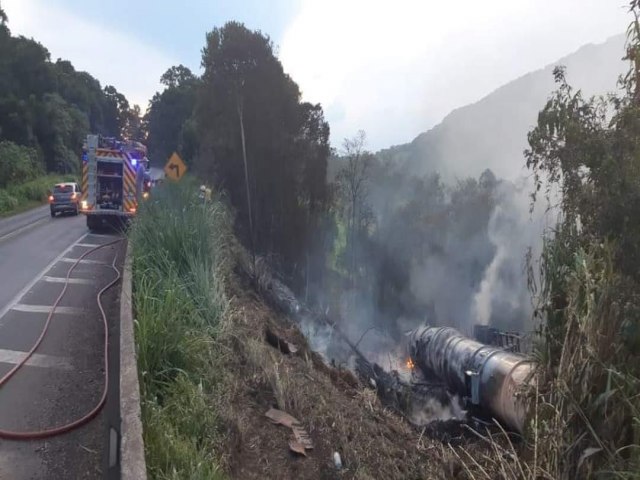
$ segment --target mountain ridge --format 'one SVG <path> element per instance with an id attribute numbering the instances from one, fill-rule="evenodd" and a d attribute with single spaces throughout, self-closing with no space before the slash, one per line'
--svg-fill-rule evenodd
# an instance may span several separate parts
<path id="1" fill-rule="evenodd" d="M 488 167 L 499 177 L 514 179 L 525 174 L 523 152 L 527 145 L 527 133 L 535 125 L 538 114 L 555 88 L 552 72 L 556 65 L 565 65 L 569 83 L 586 96 L 605 94 L 616 90 L 618 77 L 625 71 L 626 65 L 623 61 L 625 34 L 611 37 L 602 43 L 591 43 L 584 45 L 575 51 L 539 69 L 527 73 L 499 87 L 475 102 L 454 109 L 432 128 L 419 134 L 410 142 L 383 149 L 377 153 L 378 157 L 400 161 L 419 174 L 437 171 L 445 178 L 477 176 Z"/>

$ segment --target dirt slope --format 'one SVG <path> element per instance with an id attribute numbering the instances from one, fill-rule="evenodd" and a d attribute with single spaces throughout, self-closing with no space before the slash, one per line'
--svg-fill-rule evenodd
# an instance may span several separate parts
<path id="1" fill-rule="evenodd" d="M 221 369 L 224 373 L 217 408 L 229 436 L 224 440 L 225 464 L 233 478 L 242 479 L 352 479 L 434 479 L 455 478 L 457 468 L 448 458 L 445 446 L 418 433 L 398 416 L 382 408 L 374 392 L 362 387 L 350 373 L 325 366 L 317 355 L 310 351 L 303 336 L 285 316 L 272 310 L 260 297 L 251 292 L 251 286 L 237 283 L 230 289 L 231 309 L 220 336 L 225 353 Z M 288 445 L 292 434 L 285 426 L 273 424 L 264 414 L 271 408 L 283 410 L 298 419 L 311 438 L 314 448 L 307 451 L 306 457 L 291 452 Z M 267 330 L 297 347 L 297 352 L 287 355 L 266 340 Z M 339 452 L 343 466 L 337 470 L 333 460 L 334 452 Z"/>

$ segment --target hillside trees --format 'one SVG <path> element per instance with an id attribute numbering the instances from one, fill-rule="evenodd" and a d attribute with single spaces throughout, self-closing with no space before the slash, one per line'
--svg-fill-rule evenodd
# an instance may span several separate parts
<path id="1" fill-rule="evenodd" d="M 200 175 L 225 190 L 237 212 L 237 225 L 242 236 L 249 244 L 253 236 L 256 252 L 270 255 L 282 266 L 282 272 L 300 287 L 308 274 L 318 276 L 322 270 L 309 268 L 313 258 L 323 257 L 318 225 L 322 222 L 328 195 L 326 183 L 326 164 L 329 153 L 329 127 L 325 120 L 320 106 L 301 102 L 299 88 L 291 78 L 285 74 L 268 37 L 239 23 L 229 22 L 221 28 L 216 28 L 208 34 L 202 60 L 204 72 L 195 111 L 199 141 L 199 154 L 194 165 Z"/>
<path id="2" fill-rule="evenodd" d="M 77 171 L 82 142 L 88 132 L 93 132 L 108 136 L 120 136 L 129 124 L 134 125 L 140 112 L 130 108 L 126 98 L 113 87 L 107 87 L 103 90 L 99 82 L 86 72 L 77 72 L 70 62 L 60 59 L 51 63 L 50 55 L 46 48 L 32 39 L 12 36 L 6 24 L 6 15 L 2 15 L 0 29 L 0 141 L 7 141 L 34 149 L 46 171 L 68 173 Z M 137 135 L 142 136 L 138 128 Z"/>

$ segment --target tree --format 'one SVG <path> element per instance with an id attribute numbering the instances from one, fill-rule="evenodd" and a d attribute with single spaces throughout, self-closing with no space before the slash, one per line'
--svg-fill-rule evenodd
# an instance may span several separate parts
<path id="1" fill-rule="evenodd" d="M 2 8 L 0 3 L 0 25 L 4 26 L 8 21 L 8 18 L 4 10 Z"/>
<path id="2" fill-rule="evenodd" d="M 112 123 L 109 127 L 115 131 L 115 136 L 121 137 L 126 133 L 125 131 L 130 120 L 131 111 L 129 103 L 125 96 L 119 92 L 114 86 L 109 85 L 104 88 L 104 94 L 106 98 L 108 116 L 112 119 Z"/>
<path id="3" fill-rule="evenodd" d="M 282 66 L 274 54 L 270 39 L 259 32 L 250 30 L 240 23 L 230 22 L 208 34 L 202 61 L 204 71 L 195 110 L 195 118 L 199 135 L 199 152 L 194 163 L 195 170 L 202 176 L 226 191 L 237 212 L 238 228 L 241 238 L 250 245 L 253 240 L 257 254 L 268 255 L 283 268 L 283 272 L 295 283 L 306 280 L 306 248 L 315 236 L 326 198 L 326 164 L 328 153 L 328 126 L 324 120 L 321 108 L 300 102 L 300 89 L 284 72 Z"/>
<path id="4" fill-rule="evenodd" d="M 353 138 L 344 140 L 342 154 L 344 158 L 345 164 L 338 173 L 338 183 L 347 200 L 347 222 L 349 253 L 349 266 L 351 281 L 354 282 L 357 265 L 356 257 L 357 253 L 357 242 L 358 234 L 361 228 L 361 223 L 357 221 L 362 213 L 367 211 L 367 183 L 373 156 L 365 150 L 366 140 L 366 134 L 361 129 Z"/>
<path id="5" fill-rule="evenodd" d="M 71 172 L 77 169 L 83 140 L 90 131 L 104 135 L 119 136 L 127 120 L 128 103 L 112 86 L 103 91 L 98 81 L 86 72 L 77 72 L 70 62 L 60 59 L 51 63 L 50 55 L 45 47 L 33 40 L 22 37 L 13 37 L 5 25 L 0 25 L 0 113 L 0 139 L 35 149 L 49 171 Z"/>
<path id="6" fill-rule="evenodd" d="M 141 113 L 140 107 L 136 103 L 128 112 L 126 118 L 126 122 L 123 128 L 122 136 L 123 138 L 131 141 L 146 142 L 147 133 L 146 128 L 146 122 Z"/>
<path id="7" fill-rule="evenodd" d="M 200 82 L 187 68 L 180 65 L 169 69 L 161 76 L 161 81 L 166 87 L 164 91 L 156 93 L 150 102 L 145 119 L 148 129 L 148 135 L 147 144 L 151 161 L 157 163 L 164 163 L 174 151 L 178 152 L 186 163 L 190 164 L 198 149 L 198 139 L 196 122 L 193 117 L 197 94 Z"/>
<path id="8" fill-rule="evenodd" d="M 494 174 L 491 169 L 485 169 L 481 174 L 479 178 L 479 183 L 480 187 L 486 190 L 492 190 L 497 185 L 497 180 Z"/>
<path id="9" fill-rule="evenodd" d="M 14 37 L 6 26 L 7 16 L 0 6 L 0 98 L 0 140 L 31 148 L 38 153 L 39 160 L 43 161 L 47 171 L 72 172 L 77 170 L 83 141 L 89 132 L 110 136 L 120 136 L 124 134 L 136 139 L 145 139 L 145 124 L 140 118 L 139 107 L 130 108 L 127 99 L 112 86 L 102 89 L 100 82 L 86 72 L 76 71 L 71 62 L 62 59 L 52 62 L 48 50 L 38 42 L 21 36 Z"/>
<path id="10" fill-rule="evenodd" d="M 74 173 L 78 171 L 80 159 L 80 150 L 84 139 L 89 130 L 87 116 L 78 109 L 67 104 L 61 96 L 55 93 L 44 95 L 43 100 L 37 111 L 37 122 L 35 126 L 35 132 L 43 152 L 48 171 L 55 171 L 63 173 Z"/>
<path id="11" fill-rule="evenodd" d="M 119 136 L 118 111 L 109 107 L 109 99 L 102 90 L 99 81 L 86 72 L 78 72 L 69 61 L 59 59 L 51 65 L 55 76 L 56 92 L 69 103 L 87 114 L 91 132 L 107 136 Z"/>
<path id="12" fill-rule="evenodd" d="M 160 78 L 160 83 L 164 85 L 168 88 L 176 88 L 196 81 L 196 78 L 193 74 L 190 69 L 182 65 L 170 67 Z"/>

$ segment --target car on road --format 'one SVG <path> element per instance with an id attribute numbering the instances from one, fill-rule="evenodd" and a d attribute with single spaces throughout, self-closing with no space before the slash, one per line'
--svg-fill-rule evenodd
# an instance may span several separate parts
<path id="1" fill-rule="evenodd" d="M 66 183 L 60 183 L 55 185 L 49 198 L 51 216 L 55 217 L 56 213 L 63 212 L 70 212 L 78 216 L 81 194 L 80 188 L 77 183 L 71 182 Z"/>

